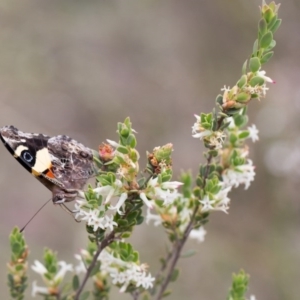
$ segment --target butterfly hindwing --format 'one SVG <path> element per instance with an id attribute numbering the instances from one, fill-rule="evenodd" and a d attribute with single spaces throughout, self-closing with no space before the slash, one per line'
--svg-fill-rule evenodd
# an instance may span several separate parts
<path id="1" fill-rule="evenodd" d="M 88 179 L 94 174 L 93 155 L 92 150 L 82 144 L 67 136 L 63 135 L 59 135 L 51 138 L 48 141 L 48 150 L 50 154 L 52 161 L 52 170 L 55 176 L 59 181 L 63 183 L 66 188 L 82 189 Z"/>

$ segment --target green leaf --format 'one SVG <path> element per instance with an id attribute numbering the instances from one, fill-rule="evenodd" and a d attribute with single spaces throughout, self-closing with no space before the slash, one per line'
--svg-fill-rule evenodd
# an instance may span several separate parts
<path id="1" fill-rule="evenodd" d="M 125 147 L 119 146 L 116 150 L 121 153 L 126 154 L 130 153 L 129 152 L 127 148 Z"/>
<path id="2" fill-rule="evenodd" d="M 274 15 L 273 11 L 269 8 L 263 13 L 263 16 L 267 23 L 271 23 L 270 22 L 272 19 Z"/>
<path id="3" fill-rule="evenodd" d="M 237 139 L 236 135 L 234 134 L 230 134 L 229 139 L 230 143 L 234 145 L 236 143 Z"/>
<path id="4" fill-rule="evenodd" d="M 137 141 L 134 135 L 132 134 L 130 134 L 127 140 L 128 144 L 131 148 L 135 148 L 137 144 Z"/>
<path id="5" fill-rule="evenodd" d="M 178 277 L 180 272 L 179 269 L 175 268 L 172 273 L 171 277 L 170 281 L 171 279 L 171 283 L 172 282 L 176 281 Z"/>
<path id="6" fill-rule="evenodd" d="M 73 290 L 75 291 L 79 288 L 79 284 L 80 284 L 78 275 L 74 275 L 73 277 L 72 284 Z"/>
<path id="7" fill-rule="evenodd" d="M 271 52 L 265 53 L 262 57 L 260 61 L 261 64 L 267 63 L 272 57 L 274 53 L 272 50 Z"/>
<path id="8" fill-rule="evenodd" d="M 132 235 L 131 234 L 130 232 L 126 232 L 122 233 L 122 234 L 121 238 L 124 239 L 128 238 Z"/>
<path id="9" fill-rule="evenodd" d="M 245 75 L 247 71 L 247 66 L 248 60 L 246 60 L 243 65 L 242 68 L 242 74 Z M 257 52 L 257 49 L 256 50 Z"/>
<path id="10" fill-rule="evenodd" d="M 248 137 L 249 137 L 250 134 L 249 131 L 242 131 L 239 135 L 239 139 L 244 139 Z"/>
<path id="11" fill-rule="evenodd" d="M 15 267 L 16 271 L 19 271 L 24 270 L 24 265 L 20 264 L 21 265 L 16 265 Z"/>
<path id="12" fill-rule="evenodd" d="M 270 32 L 268 32 L 262 36 L 261 40 L 260 41 L 260 47 L 263 48 L 268 48 L 270 45 L 273 39 L 273 35 L 272 32 L 268 31 Z"/>
<path id="13" fill-rule="evenodd" d="M 260 68 L 261 66 L 260 61 L 258 57 L 252 57 L 250 60 L 249 65 L 250 71 L 253 73 L 257 72 Z"/>
<path id="14" fill-rule="evenodd" d="M 217 103 L 221 105 L 223 104 L 223 96 L 219 94 L 216 98 L 216 103 Z"/>
<path id="15" fill-rule="evenodd" d="M 79 299 L 80 300 L 87 300 L 90 294 L 90 292 L 88 291 L 83 292 L 80 296 Z"/>
<path id="16" fill-rule="evenodd" d="M 16 242 L 12 245 L 11 249 L 13 253 L 17 255 L 21 253 L 20 252 L 22 248 L 21 244 L 17 242 Z"/>
<path id="17" fill-rule="evenodd" d="M 243 75 L 239 80 L 237 83 L 237 86 L 240 88 L 242 88 L 246 85 L 247 81 L 247 76 L 245 75 Z"/>
<path id="18" fill-rule="evenodd" d="M 124 219 L 121 219 L 117 221 L 118 225 L 118 227 L 124 227 L 128 226 L 128 221 Z"/>
<path id="19" fill-rule="evenodd" d="M 257 55 L 258 49 L 258 39 L 256 39 L 253 45 L 253 52 L 252 52 L 254 57 L 258 56 Z"/>
<path id="20" fill-rule="evenodd" d="M 268 48 L 264 50 L 267 52 L 268 52 L 273 49 L 276 45 L 276 41 L 274 40 L 272 40 L 272 41 Z"/>
<path id="21" fill-rule="evenodd" d="M 162 296 L 163 298 L 168 296 L 173 292 L 170 290 L 166 290 L 163 294 Z"/>
<path id="22" fill-rule="evenodd" d="M 261 86 L 262 85 L 265 83 L 264 79 L 258 76 L 256 76 L 252 78 L 249 83 L 251 87 L 252 86 L 253 87 L 257 85 Z"/>
<path id="23" fill-rule="evenodd" d="M 279 18 L 270 29 L 272 32 L 274 34 L 280 26 L 282 22 L 281 18 L 280 20 Z"/>
<path id="24" fill-rule="evenodd" d="M 211 155 L 213 157 L 217 157 L 219 153 L 219 151 L 217 150 L 210 150 L 208 151 L 209 155 Z M 223 129 L 227 127 L 228 126 L 225 127 L 223 127 Z M 229 121 L 229 124 L 228 125 L 231 123 Z"/>
<path id="25" fill-rule="evenodd" d="M 234 118 L 234 122 L 237 127 L 242 127 L 247 124 L 248 120 L 248 116 L 246 115 L 235 115 Z"/>
<path id="26" fill-rule="evenodd" d="M 188 258 L 196 254 L 196 250 L 192 249 L 191 249 L 187 251 L 181 255 L 179 256 L 182 258 Z"/>
<path id="27" fill-rule="evenodd" d="M 143 216 L 139 216 L 136 221 L 136 225 L 139 225 L 143 223 L 144 219 L 144 217 Z"/>
<path id="28" fill-rule="evenodd" d="M 98 261 L 93 268 L 90 274 L 89 273 L 89 277 L 91 277 L 98 273 L 100 269 L 100 262 Z"/>
<path id="29" fill-rule="evenodd" d="M 245 294 L 247 290 L 249 281 L 249 275 L 247 274 L 242 270 L 237 274 L 233 274 L 232 286 L 227 297 L 228 300 L 244 300 L 245 298 Z"/>
<path id="30" fill-rule="evenodd" d="M 245 92 L 243 92 L 239 93 L 236 97 L 236 101 L 239 102 L 246 102 L 250 100 L 251 99 L 251 95 Z"/>
<path id="31" fill-rule="evenodd" d="M 259 22 L 259 33 L 260 31 L 261 35 L 264 35 L 266 33 L 267 29 L 267 21 L 266 23 L 265 19 L 262 18 Z"/>

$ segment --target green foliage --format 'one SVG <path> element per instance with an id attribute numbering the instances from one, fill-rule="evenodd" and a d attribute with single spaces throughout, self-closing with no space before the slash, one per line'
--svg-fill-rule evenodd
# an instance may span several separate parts
<path id="1" fill-rule="evenodd" d="M 20 300 L 24 299 L 24 293 L 27 287 L 27 265 L 28 249 L 23 235 L 20 231 L 16 226 L 12 231 L 9 237 L 11 249 L 11 260 L 8 264 L 8 273 L 7 277 L 8 281 L 8 286 L 10 290 L 10 294 L 12 299 Z"/>
<path id="2" fill-rule="evenodd" d="M 249 121 L 245 110 L 252 99 L 265 97 L 266 83 L 271 81 L 260 67 L 271 59 L 276 42 L 272 37 L 282 22 L 277 15 L 279 6 L 272 2 L 268 5 L 263 1 L 256 42 L 255 40 L 251 57 L 243 64 L 241 77 L 233 87 L 224 87 L 221 94 L 216 97 L 216 106 L 211 113 L 201 113 L 193 127 L 193 136 L 202 139 L 206 148 L 205 157 L 207 163 L 200 165 L 198 174 L 194 178 L 190 172 L 181 173 L 181 183 L 171 181 L 173 173 L 172 168 L 172 157 L 173 145 L 169 143 L 163 146 L 154 148 L 152 152 L 147 152 L 147 170 L 149 177 L 140 175 L 138 160 L 139 154 L 136 149 L 137 141 L 129 118 L 117 124 L 118 143 L 111 141 L 99 147 L 99 151 L 93 153 L 95 163 L 99 168 L 96 179 L 97 187 L 94 191 L 90 185 L 85 192 L 85 202 L 78 213 L 92 218 L 87 222 L 86 228 L 90 242 L 85 250 L 81 252 L 81 259 L 85 266 L 90 266 L 84 280 L 77 275 L 72 276 L 72 283 L 64 289 L 59 286 L 63 278 L 56 278 L 60 271 L 56 253 L 49 249 L 44 250 L 44 265 L 46 273 L 41 265 L 36 266 L 37 272 L 41 274 L 47 288 L 55 288 L 55 296 L 45 295 L 45 300 L 60 299 L 65 300 L 74 299 L 73 295 L 79 291 L 87 278 L 93 277 L 93 291 L 83 291 L 77 299 L 84 300 L 92 296 L 96 299 L 108 300 L 110 288 L 108 281 L 108 271 L 102 268 L 106 261 L 96 260 L 95 254 L 105 250 L 107 256 L 112 262 L 109 268 L 113 268 L 123 276 L 132 265 L 140 267 L 139 254 L 130 243 L 125 243 L 123 239 L 130 237 L 136 225 L 142 224 L 144 220 L 143 209 L 144 203 L 150 208 L 156 207 L 156 217 L 164 228 L 172 245 L 167 252 L 167 257 L 162 259 L 161 273 L 158 277 L 151 292 L 152 296 L 162 285 L 158 299 L 168 296 L 171 292 L 165 289 L 168 284 L 177 280 L 180 273 L 175 267 L 178 257 L 191 256 L 195 251 L 188 251 L 183 255 L 179 254 L 190 232 L 207 223 L 211 209 L 227 211 L 229 200 L 227 194 L 232 186 L 226 186 L 225 176 L 227 170 L 242 172 L 238 167 L 245 164 L 248 153 L 240 151 L 245 148 L 245 139 L 250 137 L 251 130 L 243 129 Z M 11 261 L 8 265 L 8 283 L 12 298 L 20 300 L 24 298 L 24 291 L 26 287 L 26 275 L 28 250 L 22 235 L 16 227 L 10 235 Z M 227 300 L 245 300 L 249 277 L 243 270 L 233 276 L 233 281 Z M 125 286 L 123 281 L 114 278 L 117 286 L 130 293 L 136 298 L 150 299 L 148 294 L 143 292 L 141 284 L 131 279 Z M 107 215 L 111 198 L 120 200 Z M 182 182 L 182 195 L 177 191 Z M 64 272 L 69 271 L 71 267 L 66 264 Z M 140 268 L 143 275 L 146 269 Z M 169 273 L 163 274 L 166 269 Z"/>
<path id="3" fill-rule="evenodd" d="M 232 281 L 232 286 L 230 290 L 228 295 L 227 300 L 246 300 L 245 294 L 248 288 L 249 279 L 249 275 L 247 274 L 242 270 L 237 274 L 233 274 Z"/>

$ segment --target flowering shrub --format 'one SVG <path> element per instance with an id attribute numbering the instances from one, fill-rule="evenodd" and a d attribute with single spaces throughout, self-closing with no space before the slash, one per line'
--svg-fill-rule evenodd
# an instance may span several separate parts
<path id="1" fill-rule="evenodd" d="M 111 286 L 117 286 L 121 293 L 130 293 L 134 299 L 160 299 L 170 293 L 166 290 L 170 282 L 177 279 L 179 272 L 176 265 L 186 240 L 191 238 L 203 243 L 206 232 L 204 227 L 212 211 L 228 212 L 230 205 L 229 192 L 241 185 L 248 189 L 255 176 L 255 168 L 249 156 L 249 150 L 246 144 L 247 140 L 258 141 L 258 130 L 254 124 L 246 127 L 248 122 L 247 107 L 252 100 L 265 98 L 268 88 L 267 84 L 274 82 L 261 67 L 272 57 L 275 44 L 272 36 L 282 22 L 277 16 L 279 6 L 272 2 L 268 5 L 263 1 L 257 37 L 250 59 L 244 63 L 241 76 L 233 87 L 224 87 L 216 99 L 216 106 L 212 112 L 195 115 L 195 122 L 192 128 L 192 136 L 202 141 L 206 149 L 204 155 L 206 162 L 200 166 L 196 179 L 188 172 L 182 174 L 179 181 L 172 180 L 172 157 L 173 145 L 169 143 L 163 146 L 157 147 L 147 154 L 147 164 L 143 173 L 140 172 L 136 135 L 129 118 L 122 123 L 117 123 L 118 142 L 110 140 L 99 146 L 99 150 L 94 152 L 95 164 L 98 170 L 95 188 L 89 186 L 86 191 L 80 191 L 75 204 L 74 216 L 77 220 L 85 222 L 89 240 L 87 247 L 75 255 L 79 265 L 74 265 L 61 261 L 57 261 L 57 254 L 50 249 L 45 250 L 43 263 L 36 260 L 31 268 L 42 277 L 43 287 L 33 281 L 32 296 L 41 296 L 45 299 L 87 299 L 92 296 L 96 299 L 108 299 Z M 146 224 L 164 227 L 170 246 L 160 270 L 155 277 L 148 271 L 148 265 L 139 261 L 139 254 L 126 240 L 134 231 L 135 226 Z M 9 265 L 9 284 L 12 299 L 23 299 L 27 278 L 26 274 L 28 250 L 22 235 L 15 228 L 11 235 L 12 259 Z M 233 283 L 227 299 L 245 299 L 249 277 L 242 271 L 233 277 Z M 64 279 L 67 272 L 73 274 L 72 284 L 66 284 Z M 87 288 L 86 283 L 91 278 L 93 282 L 93 289 Z M 145 217 L 142 208 L 146 208 Z"/>

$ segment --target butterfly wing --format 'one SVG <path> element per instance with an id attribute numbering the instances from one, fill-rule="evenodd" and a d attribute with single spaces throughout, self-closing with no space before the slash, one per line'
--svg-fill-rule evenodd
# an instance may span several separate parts
<path id="1" fill-rule="evenodd" d="M 5 126 L 0 129 L 0 137 L 2 141 L 11 154 L 18 160 L 23 167 L 31 173 L 36 176 L 40 176 L 42 174 L 47 172 L 51 167 L 51 160 L 47 148 L 47 143 L 50 137 L 42 134 L 37 134 L 25 133 L 19 130 L 13 126 Z"/>
<path id="2" fill-rule="evenodd" d="M 13 126 L 5 126 L 0 129 L 0 137 L 6 147 L 13 156 L 31 173 L 52 192 L 53 198 L 53 202 L 60 204 L 64 202 L 68 202 L 76 199 L 77 191 L 83 188 L 89 178 L 94 175 L 95 171 L 93 160 L 93 154 L 91 149 L 65 135 L 51 137 L 41 134 L 24 133 Z"/>
<path id="3" fill-rule="evenodd" d="M 82 189 L 86 183 L 89 178 L 94 175 L 95 171 L 95 167 L 93 161 L 93 154 L 91 149 L 87 147 L 73 139 L 67 136 L 63 135 L 59 135 L 51 138 L 48 141 L 47 146 L 51 159 L 52 166 L 51 169 L 55 177 L 58 181 L 62 183 L 65 189 Z"/>

